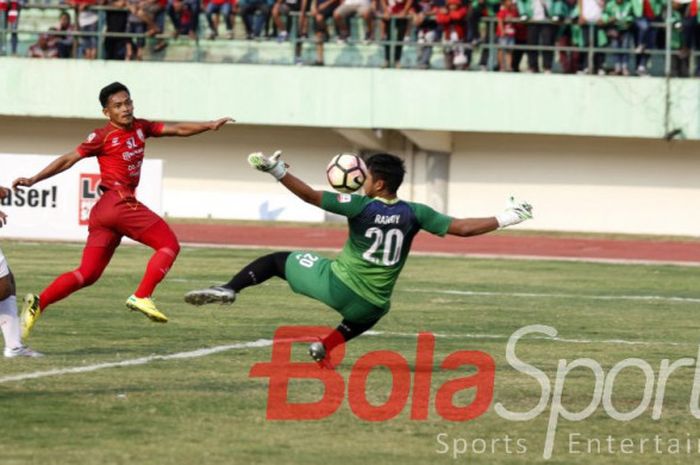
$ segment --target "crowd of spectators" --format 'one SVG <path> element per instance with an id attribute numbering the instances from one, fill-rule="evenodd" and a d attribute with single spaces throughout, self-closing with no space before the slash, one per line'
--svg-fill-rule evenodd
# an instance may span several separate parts
<path id="1" fill-rule="evenodd" d="M 200 5 L 200 0 L 67 0 L 73 14 L 63 11 L 57 26 L 38 39 L 29 52 L 30 56 L 96 58 L 98 45 L 96 37 L 99 16 L 92 6 L 106 6 L 105 31 L 132 33 L 134 37 L 108 37 L 104 42 L 104 57 L 108 59 L 140 60 L 149 37 L 155 53 L 167 47 L 169 38 L 183 35 L 192 38 L 234 38 L 235 16 L 241 15 L 246 39 L 275 39 L 281 43 L 297 36 L 294 59 L 301 64 L 303 42 L 313 42 L 316 48 L 315 65 L 322 65 L 324 44 L 332 37 L 342 45 L 353 41 L 384 44 L 385 66 L 401 67 L 402 47 L 407 43 L 417 44 L 416 67 L 430 68 L 434 48 L 439 47 L 447 69 L 492 69 L 504 71 L 552 72 L 556 51 L 562 72 L 631 75 L 648 75 L 652 50 L 660 53 L 665 46 L 664 22 L 667 14 L 665 0 L 205 0 Z M 700 59 L 696 70 L 689 70 L 689 51 L 700 47 L 699 0 L 673 0 L 670 20 L 673 24 L 670 45 L 674 51 L 673 68 L 676 75 L 700 74 Z M 17 0 L 0 0 L 0 18 L 9 30 L 16 29 L 21 5 Z M 200 29 L 199 19 L 203 11 L 207 22 L 207 31 Z M 585 50 L 590 45 L 608 50 L 591 54 Z M 10 34 L 12 53 L 16 53 L 16 34 Z M 494 51 L 485 44 L 497 44 L 495 57 L 488 56 Z M 173 25 L 166 35 L 166 17 Z M 351 31 L 360 24 L 363 31 Z M 472 63 L 472 57 L 478 55 L 478 63 Z M 348 21 L 353 15 L 359 19 L 354 22 Z"/>

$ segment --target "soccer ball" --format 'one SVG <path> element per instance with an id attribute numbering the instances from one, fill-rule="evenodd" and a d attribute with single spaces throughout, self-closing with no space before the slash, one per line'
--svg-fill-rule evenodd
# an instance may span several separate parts
<path id="1" fill-rule="evenodd" d="M 359 189 L 365 182 L 367 175 L 367 168 L 364 162 L 359 156 L 349 153 L 342 153 L 334 156 L 328 165 L 326 171 L 327 178 L 330 185 L 336 190 L 343 193 L 352 193 Z"/>

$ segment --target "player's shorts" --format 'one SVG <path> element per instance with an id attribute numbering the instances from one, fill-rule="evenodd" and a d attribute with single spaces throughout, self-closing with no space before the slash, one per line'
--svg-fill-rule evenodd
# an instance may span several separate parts
<path id="1" fill-rule="evenodd" d="M 0 249 L 0 278 L 4 278 L 4 277 L 9 275 L 9 268 L 6 260 L 4 255 L 2 251 L 2 249 Z"/>
<path id="2" fill-rule="evenodd" d="M 86 247 L 116 247 L 120 242 L 122 237 L 126 236 L 134 240 L 139 241 L 144 232 L 163 219 L 131 195 L 115 190 L 106 190 L 91 210 L 88 228 L 89 232 Z"/>
<path id="3" fill-rule="evenodd" d="M 357 323 L 370 323 L 379 319 L 389 311 L 376 306 L 358 295 L 337 278 L 331 269 L 331 260 L 306 251 L 294 251 L 288 256 L 285 266 L 285 277 L 294 292 L 319 300 L 340 313 L 344 319 Z"/>

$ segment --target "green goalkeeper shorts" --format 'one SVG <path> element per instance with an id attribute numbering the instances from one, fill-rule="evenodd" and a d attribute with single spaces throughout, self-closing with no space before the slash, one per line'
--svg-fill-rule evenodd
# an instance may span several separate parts
<path id="1" fill-rule="evenodd" d="M 382 317 L 389 310 L 378 307 L 359 296 L 335 276 L 331 269 L 331 260 L 306 251 L 294 251 L 288 256 L 285 266 L 286 279 L 294 292 L 313 298 L 324 303 L 338 312 L 348 321 L 359 323 L 367 323 L 375 321 Z"/>

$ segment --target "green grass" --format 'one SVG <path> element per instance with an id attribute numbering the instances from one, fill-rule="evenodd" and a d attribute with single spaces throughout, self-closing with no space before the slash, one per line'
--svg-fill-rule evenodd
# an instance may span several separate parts
<path id="1" fill-rule="evenodd" d="M 532 421 L 513 423 L 496 415 L 493 404 L 500 401 L 511 410 L 527 411 L 537 404 L 541 391 L 534 379 L 511 368 L 504 358 L 507 339 L 517 329 L 529 324 L 553 325 L 561 338 L 594 341 L 578 343 L 526 337 L 518 344 L 517 356 L 541 369 L 553 380 L 559 359 L 594 358 L 607 371 L 620 360 L 636 356 L 649 362 L 657 375 L 661 359 L 696 358 L 698 350 L 698 303 L 666 300 L 597 300 L 589 297 L 644 295 L 699 298 L 700 267 L 642 266 L 542 261 L 487 260 L 413 257 L 408 263 L 395 292 L 392 311 L 374 328 L 383 335 L 364 336 L 348 345 L 345 361 L 338 369 L 346 383 L 353 363 L 368 351 L 386 349 L 399 352 L 414 366 L 416 338 L 402 334 L 429 331 L 450 337 L 437 337 L 429 420 L 410 421 L 410 402 L 395 419 L 379 423 L 359 420 L 349 409 L 347 398 L 336 414 L 319 421 L 266 421 L 267 380 L 247 376 L 254 363 L 270 360 L 270 347 L 229 351 L 200 358 L 167 361 L 0 384 L 1 464 L 258 464 L 406 464 L 474 463 L 485 464 L 544 463 L 542 456 L 549 409 Z M 168 354 L 271 337 L 278 325 L 336 325 L 339 317 L 323 305 L 292 293 L 283 281 L 275 279 L 243 293 L 233 307 L 192 308 L 181 302 L 186 290 L 220 282 L 261 253 L 257 250 L 185 249 L 155 297 L 172 321 L 165 325 L 152 324 L 143 316 L 127 312 L 122 303 L 135 289 L 150 253 L 144 247 L 121 246 L 101 281 L 49 309 L 38 323 L 30 344 L 48 356 L 35 360 L 0 360 L 0 376 L 126 360 L 157 354 Z M 693 368 L 682 368 L 668 381 L 662 420 L 651 420 L 651 409 L 630 423 L 611 420 L 600 406 L 591 418 L 580 422 L 560 421 L 551 464 L 648 464 L 697 463 L 699 428 L 688 407 L 693 383 Z M 470 422 L 449 422 L 435 412 L 434 394 L 442 383 L 472 373 L 467 366 L 460 372 L 444 372 L 437 364 L 457 349 L 487 351 L 496 361 L 496 385 L 493 403 L 486 414 Z M 41 289 L 59 273 L 77 265 L 82 250 L 79 245 L 2 243 L 17 280 L 20 294 Z M 695 454 L 568 454 L 567 435 L 578 432 L 582 438 L 665 438 L 694 439 Z M 437 435 L 443 433 L 449 438 L 493 440 L 507 436 L 526 441 L 526 454 L 506 454 L 502 441 L 494 453 L 468 454 L 454 459 L 448 454 L 438 454 Z M 578 368 L 568 378 L 562 403 L 575 412 L 589 403 L 593 387 L 591 372 Z M 633 409 L 642 396 L 642 374 L 632 369 L 621 374 L 615 384 L 614 405 L 621 410 Z M 387 399 L 391 383 L 387 369 L 377 369 L 369 378 L 368 398 L 377 404 Z M 294 401 L 314 401 L 322 395 L 318 383 L 294 381 L 290 392 Z M 457 295 L 438 292 L 444 290 L 477 291 L 494 295 Z M 464 405 L 472 400 L 473 390 L 458 394 L 456 401 Z M 603 341 L 618 339 L 650 343 L 642 346 Z M 516 292 L 560 295 L 512 296 Z M 304 362 L 303 347 L 294 353 Z"/>

